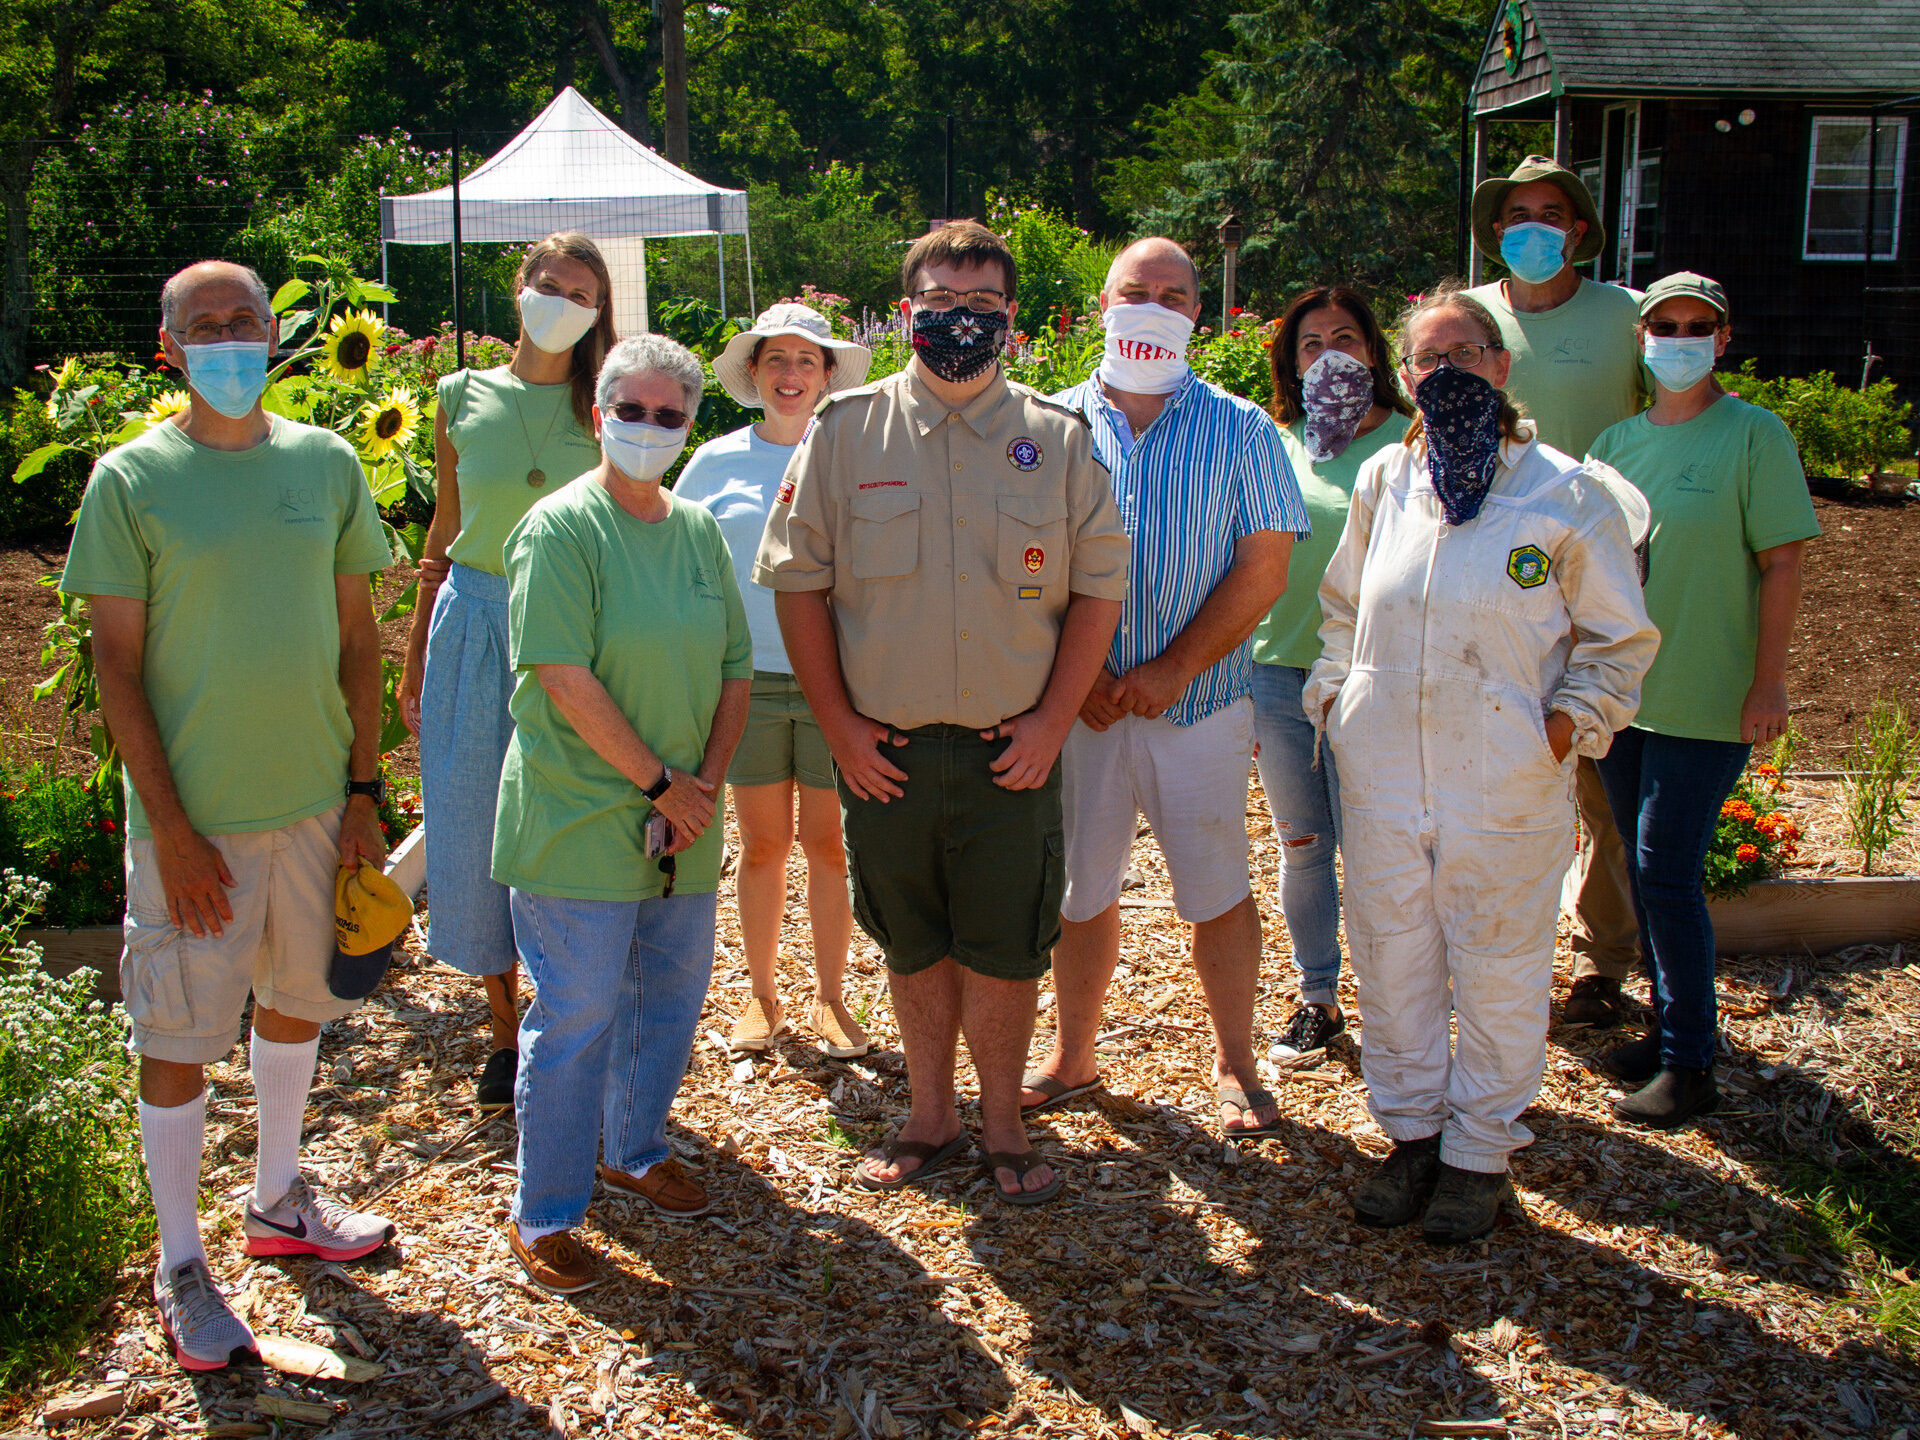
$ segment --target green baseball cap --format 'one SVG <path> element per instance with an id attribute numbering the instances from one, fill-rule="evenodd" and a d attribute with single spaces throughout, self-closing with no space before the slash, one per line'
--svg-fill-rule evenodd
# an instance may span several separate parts
<path id="1" fill-rule="evenodd" d="M 1683 271 L 1667 275 L 1652 282 L 1645 292 L 1638 311 L 1640 318 L 1645 319 L 1655 307 L 1664 301 L 1680 297 L 1693 297 L 1704 301 L 1715 309 L 1724 323 L 1730 317 L 1724 290 L 1718 282 L 1698 273 Z"/>

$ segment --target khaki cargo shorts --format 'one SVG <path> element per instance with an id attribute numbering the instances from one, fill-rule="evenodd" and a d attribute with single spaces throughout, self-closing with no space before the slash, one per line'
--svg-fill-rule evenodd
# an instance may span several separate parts
<path id="1" fill-rule="evenodd" d="M 293 1018 L 322 1023 L 349 1015 L 361 1002 L 337 999 L 328 989 L 327 974 L 335 950 L 334 886 L 343 803 L 320 815 L 275 830 L 206 837 L 220 851 L 236 884 L 226 894 L 234 915 L 221 936 L 194 934 L 171 924 L 151 838 L 130 837 L 127 846 L 127 904 L 121 974 L 123 1000 L 133 1023 L 133 1049 L 142 1056 L 189 1065 L 222 1060 L 234 1046 L 249 992 L 257 1004 Z"/>

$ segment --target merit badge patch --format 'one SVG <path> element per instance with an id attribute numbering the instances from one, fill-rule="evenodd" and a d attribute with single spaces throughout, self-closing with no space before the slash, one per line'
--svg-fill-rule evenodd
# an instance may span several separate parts
<path id="1" fill-rule="evenodd" d="M 775 500 L 777 504 L 787 504 L 791 502 L 795 492 L 795 482 L 789 478 L 783 478 L 776 492 Z"/>
<path id="2" fill-rule="evenodd" d="M 1041 547 L 1033 546 L 1026 549 L 1023 557 L 1025 566 L 1030 573 L 1037 574 L 1045 563 L 1045 552 Z"/>
<path id="3" fill-rule="evenodd" d="M 1021 437 L 1016 439 L 1009 445 L 1007 453 L 1010 463 L 1020 471 L 1030 472 L 1038 468 L 1042 462 L 1043 454 L 1040 446 L 1031 437 Z"/>
<path id="4" fill-rule="evenodd" d="M 1550 568 L 1550 558 L 1535 545 L 1527 545 L 1515 549 L 1510 552 L 1506 570 L 1509 577 L 1522 589 L 1536 588 L 1546 582 Z"/>
<path id="5" fill-rule="evenodd" d="M 1036 587 L 1019 587 L 1017 592 L 1020 599 L 1025 600 L 1033 600 L 1041 598 L 1043 588 L 1035 586 Z"/>

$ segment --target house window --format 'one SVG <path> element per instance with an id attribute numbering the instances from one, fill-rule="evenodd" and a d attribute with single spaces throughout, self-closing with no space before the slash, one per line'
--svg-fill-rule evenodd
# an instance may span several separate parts
<path id="1" fill-rule="evenodd" d="M 1897 258 L 1906 164 L 1907 120 L 1903 117 L 1881 117 L 1878 122 L 1877 150 L 1871 142 L 1869 117 L 1816 116 L 1812 118 L 1803 259 L 1862 261 L 1869 188 L 1869 158 L 1873 156 L 1873 255 L 1875 259 Z"/>

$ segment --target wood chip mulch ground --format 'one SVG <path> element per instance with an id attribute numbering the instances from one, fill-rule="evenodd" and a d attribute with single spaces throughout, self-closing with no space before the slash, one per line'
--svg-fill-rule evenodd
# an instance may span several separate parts
<path id="1" fill-rule="evenodd" d="M 261 1332 L 331 1349 L 356 1380 L 257 1369 L 190 1379 L 168 1360 L 144 1288 L 149 1255 L 131 1267 L 69 1378 L 0 1412 L 37 1434 L 46 1408 L 102 1392 L 120 1413 L 60 1425 L 71 1436 L 779 1436 L 874 1437 L 1247 1435 L 1391 1440 L 1418 1435 L 1807 1437 L 1920 1434 L 1920 1374 L 1873 1326 L 1872 1277 L 1824 1245 L 1777 1185 L 1779 1157 L 1911 1167 L 1920 1096 L 1912 1071 L 1920 969 L 1898 948 L 1722 964 L 1724 1109 L 1701 1126 L 1666 1137 L 1617 1127 L 1592 1059 L 1619 1037 L 1556 1027 L 1544 1089 L 1527 1118 L 1538 1139 L 1515 1159 L 1519 1204 L 1486 1242 L 1450 1250 L 1352 1224 L 1343 1194 L 1388 1143 L 1366 1114 L 1355 1025 L 1325 1053 L 1269 1075 L 1286 1119 L 1278 1138 L 1223 1146 L 1209 1090 L 1207 1029 L 1157 850 L 1141 838 L 1101 1060 L 1107 1089 L 1034 1125 L 1035 1141 L 1070 1181 L 1058 1204 L 1022 1212 L 995 1205 L 990 1182 L 963 1166 L 918 1191 L 871 1195 L 850 1183 L 852 1158 L 905 1113 L 904 1065 L 896 1049 L 835 1063 L 802 1041 L 749 1064 L 728 1057 L 723 1040 L 746 989 L 730 882 L 724 888 L 715 983 L 672 1130 L 676 1151 L 718 1202 L 711 1218 L 680 1225 L 602 1193 L 585 1232 L 618 1276 L 570 1302 L 527 1287 L 500 1234 L 514 1182 L 512 1118 L 475 1123 L 471 1088 L 486 1049 L 479 987 L 415 956 L 362 1011 L 326 1034 L 305 1153 L 320 1181 L 395 1218 L 399 1242 L 359 1265 L 247 1260 L 238 1250 L 238 1209 L 252 1176 L 252 1103 L 241 1054 L 213 1070 L 205 1230 L 215 1273 Z M 1270 1037 L 1288 1014 L 1290 968 L 1277 903 L 1274 850 L 1257 792 L 1249 822 L 1268 937 L 1259 1030 Z M 883 1048 L 898 1044 L 876 955 L 861 939 L 848 980 Z M 781 978 L 790 1003 L 804 996 L 809 972 L 797 860 Z"/>

